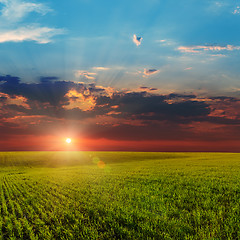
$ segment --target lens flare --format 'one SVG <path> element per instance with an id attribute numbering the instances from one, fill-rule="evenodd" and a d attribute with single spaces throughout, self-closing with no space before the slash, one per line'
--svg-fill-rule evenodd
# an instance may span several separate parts
<path id="1" fill-rule="evenodd" d="M 105 163 L 104 162 L 100 160 L 97 164 L 99 168 L 104 169 L 105 167 Z"/>
<path id="2" fill-rule="evenodd" d="M 70 144 L 72 140 L 70 139 L 72 138 L 67 138 L 66 141 L 66 143 Z"/>

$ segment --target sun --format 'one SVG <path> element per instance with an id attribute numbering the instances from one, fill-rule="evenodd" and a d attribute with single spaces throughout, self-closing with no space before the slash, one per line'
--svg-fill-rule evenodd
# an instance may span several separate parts
<path id="1" fill-rule="evenodd" d="M 65 142 L 66 140 L 66 143 L 70 144 L 72 140 L 70 139 L 72 138 L 66 138 Z"/>

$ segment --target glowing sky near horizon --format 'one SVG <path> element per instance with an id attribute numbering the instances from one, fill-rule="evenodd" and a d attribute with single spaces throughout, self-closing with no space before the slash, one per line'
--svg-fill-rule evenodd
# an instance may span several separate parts
<path id="1" fill-rule="evenodd" d="M 240 135 L 240 122 L 240 67 L 240 1 L 189 0 L 173 1 L 154 0 L 122 1 L 75 0 L 67 1 L 0 0 L 0 150 L 62 149 L 54 139 L 61 138 L 69 134 L 79 141 L 79 148 L 92 150 L 125 149 L 141 150 L 145 145 L 145 150 L 205 150 L 222 150 L 225 142 L 225 150 L 239 151 Z M 20 144 L 17 139 L 22 137 L 27 140 Z M 45 135 L 49 141 L 42 141 Z"/>

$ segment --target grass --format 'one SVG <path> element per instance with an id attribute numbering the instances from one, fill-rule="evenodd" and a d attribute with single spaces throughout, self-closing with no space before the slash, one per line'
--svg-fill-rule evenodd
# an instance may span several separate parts
<path id="1" fill-rule="evenodd" d="M 0 157 L 0 237 L 4 239 L 238 239 L 240 235 L 240 154 L 222 153 L 138 153 L 116 152 L 1 152 Z"/>

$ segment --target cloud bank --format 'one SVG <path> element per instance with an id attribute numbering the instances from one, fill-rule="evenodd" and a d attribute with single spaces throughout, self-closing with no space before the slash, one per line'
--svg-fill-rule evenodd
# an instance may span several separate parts
<path id="1" fill-rule="evenodd" d="M 42 77 L 39 83 L 23 83 L 20 78 L 7 75 L 5 76 L 0 76 L 0 115 L 1 121 L 0 125 L 1 137 L 5 138 L 15 137 L 23 134 L 28 135 L 40 136 L 44 135 L 55 134 L 66 126 L 71 126 L 74 130 L 74 134 L 79 134 L 81 138 L 92 139 L 105 139 L 117 141 L 193 141 L 201 140 L 204 141 L 233 140 L 240 140 L 239 133 L 240 119 L 240 115 L 238 110 L 240 106 L 240 99 L 232 97 L 214 97 L 202 98 L 192 95 L 173 93 L 165 95 L 157 93 L 155 88 L 141 87 L 138 92 L 122 90 L 111 89 L 93 84 L 78 83 L 70 81 L 61 81 L 55 77 Z"/>

